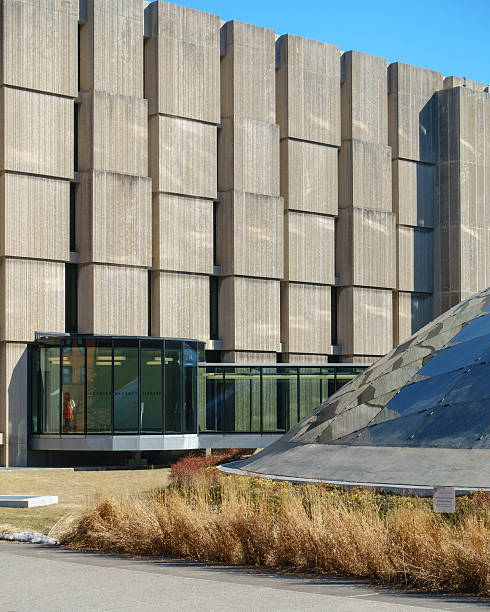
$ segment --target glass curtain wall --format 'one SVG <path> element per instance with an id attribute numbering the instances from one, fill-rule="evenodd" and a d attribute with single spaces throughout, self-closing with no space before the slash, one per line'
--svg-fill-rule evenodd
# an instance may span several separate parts
<path id="1" fill-rule="evenodd" d="M 198 359 L 204 356 L 204 345 L 196 341 L 154 339 L 73 335 L 46 337 L 46 345 L 42 342 L 33 343 L 29 348 L 30 365 L 31 430 L 33 434 L 86 434 L 125 435 L 177 433 L 197 433 Z"/>
<path id="2" fill-rule="evenodd" d="M 243 366 L 215 364 L 211 366 L 199 365 L 199 430 L 203 433 L 284 433 L 295 425 L 326 399 L 368 367 L 363 365 L 357 366 L 345 366 L 338 364 L 327 366 L 291 366 L 287 365 L 267 366 Z"/>

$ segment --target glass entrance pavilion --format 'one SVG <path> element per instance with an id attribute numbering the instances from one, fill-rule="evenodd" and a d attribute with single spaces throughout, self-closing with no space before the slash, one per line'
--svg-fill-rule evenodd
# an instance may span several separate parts
<path id="1" fill-rule="evenodd" d="M 31 449 L 71 450 L 77 438 L 76 450 L 124 448 L 128 450 L 146 450 L 151 437 L 151 449 L 162 448 L 187 448 L 241 446 L 263 446 L 287 431 L 346 383 L 364 370 L 366 366 L 349 364 L 331 364 L 316 366 L 296 366 L 288 364 L 246 366 L 226 363 L 204 364 L 204 343 L 189 339 L 39 333 L 29 347 L 29 399 L 31 422 Z M 102 445 L 102 439 L 120 440 L 119 445 Z M 89 446 L 81 445 L 80 438 L 91 439 Z"/>

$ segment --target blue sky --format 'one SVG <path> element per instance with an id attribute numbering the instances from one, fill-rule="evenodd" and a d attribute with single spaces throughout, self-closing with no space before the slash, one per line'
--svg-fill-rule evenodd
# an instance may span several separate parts
<path id="1" fill-rule="evenodd" d="M 174 0 L 176 3 L 217 14 L 224 20 L 235 19 L 274 29 L 279 34 L 290 33 L 334 44 L 345 51 L 352 49 L 384 57 L 390 62 L 399 61 L 439 71 L 446 76 L 461 76 L 490 84 L 490 0 L 335 0 L 263 1 L 257 0 Z"/>

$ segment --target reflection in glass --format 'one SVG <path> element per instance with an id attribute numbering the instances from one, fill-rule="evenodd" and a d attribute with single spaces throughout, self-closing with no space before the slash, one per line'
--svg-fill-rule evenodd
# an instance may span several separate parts
<path id="1" fill-rule="evenodd" d="M 197 355 L 197 346 L 193 343 L 184 342 L 184 433 L 197 433 L 197 417 L 196 413 L 197 403 L 197 372 L 196 372 L 198 356 Z"/>
<path id="2" fill-rule="evenodd" d="M 408 446 L 418 428 L 421 426 L 425 419 L 430 418 L 427 411 L 412 414 L 375 425 L 366 427 L 359 432 L 350 442 L 352 445 L 367 446 Z M 345 444 L 341 438 L 334 443 Z"/>
<path id="3" fill-rule="evenodd" d="M 473 319 L 456 335 L 451 339 L 451 344 L 468 341 L 481 336 L 490 334 L 490 315 L 485 315 Z"/>
<path id="4" fill-rule="evenodd" d="M 60 351 L 59 347 L 42 347 L 40 350 L 40 371 L 41 375 L 40 394 L 42 413 L 43 433 L 60 433 Z"/>
<path id="5" fill-rule="evenodd" d="M 299 368 L 300 378 L 300 420 L 309 415 L 321 402 L 321 377 L 322 379 L 320 368 L 306 368 Z"/>
<path id="6" fill-rule="evenodd" d="M 104 346 L 101 341 L 93 339 L 86 339 L 86 345 L 87 367 L 86 373 L 87 381 L 87 433 L 111 433 L 112 393 L 112 350 L 111 346 Z"/>
<path id="7" fill-rule="evenodd" d="M 490 407 L 490 401 L 481 401 L 440 407 L 433 411 L 432 415 L 424 421 L 423 426 L 416 433 L 410 445 L 421 447 L 454 448 L 471 448 L 475 446 L 482 434 L 483 424 L 488 422 Z"/>
<path id="8" fill-rule="evenodd" d="M 41 395 L 42 384 L 40 360 L 40 351 L 37 347 L 30 350 L 31 378 L 31 432 L 34 434 L 42 433 Z"/>
<path id="9" fill-rule="evenodd" d="M 164 370 L 165 374 L 165 433 L 182 433 L 182 356 L 181 343 L 172 341 L 165 341 L 165 366 Z"/>
<path id="10" fill-rule="evenodd" d="M 262 372 L 263 400 L 263 432 L 283 432 L 287 431 L 287 424 L 291 393 L 291 382 L 296 387 L 297 379 L 297 375 L 295 370 L 291 373 L 285 368 L 263 367 Z"/>
<path id="11" fill-rule="evenodd" d="M 223 369 L 218 367 L 203 367 L 199 369 L 201 374 L 200 389 L 200 430 L 206 432 L 219 432 L 223 431 L 223 422 L 224 380 Z M 205 388 L 205 393 L 202 392 Z"/>
<path id="12" fill-rule="evenodd" d="M 66 434 L 83 434 L 85 429 L 85 348 L 75 340 L 72 345 L 62 347 L 62 416 L 62 432 Z"/>
<path id="13" fill-rule="evenodd" d="M 452 372 L 411 384 L 407 385 L 401 389 L 387 405 L 386 409 L 402 415 L 422 410 L 436 404 L 445 397 L 461 376 L 461 371 Z"/>
<path id="14" fill-rule="evenodd" d="M 469 365 L 479 358 L 490 346 L 490 336 L 484 336 L 467 342 L 461 343 L 439 351 L 418 373 L 423 376 L 434 376 L 460 368 Z"/>
<path id="15" fill-rule="evenodd" d="M 260 414 L 260 369 L 248 367 L 233 367 L 231 368 L 225 368 L 225 388 L 224 392 L 225 400 L 225 432 L 260 432 L 261 423 Z"/>
<path id="16" fill-rule="evenodd" d="M 160 347 L 156 348 L 146 348 L 142 347 L 141 352 L 141 434 L 148 434 L 161 433 L 163 426 L 163 407 L 162 402 L 163 398 L 162 377 L 162 352 Z"/>
<path id="17" fill-rule="evenodd" d="M 462 402 L 477 399 L 484 399 L 490 397 L 490 364 L 486 363 L 481 365 L 475 365 L 459 379 L 457 383 L 444 401 L 448 403 Z"/>
<path id="18" fill-rule="evenodd" d="M 114 346 L 114 355 L 113 359 L 114 367 L 114 433 L 127 433 L 138 434 L 138 350 L 137 346 Z"/>

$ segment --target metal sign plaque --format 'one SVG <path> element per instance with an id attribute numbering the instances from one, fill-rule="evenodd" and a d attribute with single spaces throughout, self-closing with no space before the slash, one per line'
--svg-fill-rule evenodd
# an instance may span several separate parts
<path id="1" fill-rule="evenodd" d="M 447 486 L 435 486 L 433 489 L 433 511 L 436 513 L 455 513 L 455 488 Z"/>

